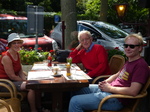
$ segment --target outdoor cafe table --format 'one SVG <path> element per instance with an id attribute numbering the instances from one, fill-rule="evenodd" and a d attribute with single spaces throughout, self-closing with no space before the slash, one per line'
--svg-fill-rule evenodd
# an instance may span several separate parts
<path id="1" fill-rule="evenodd" d="M 90 77 L 86 75 L 78 66 L 74 64 L 74 68 L 76 68 L 76 73 L 83 73 L 85 74 L 80 74 L 86 77 L 82 78 L 77 79 L 77 76 L 76 79 L 72 79 L 74 78 L 68 79 L 70 78 L 66 77 L 66 69 L 62 69 L 61 71 L 63 75 L 60 77 L 53 77 L 53 75 L 49 76 L 51 75 L 44 76 L 44 72 L 46 74 L 50 73 L 48 74 L 52 73 L 51 69 L 49 69 L 47 70 L 46 66 L 43 66 L 42 65 L 35 67 L 34 65 L 33 68 L 28 74 L 28 78 L 26 88 L 28 89 L 32 89 L 36 91 L 49 92 L 51 93 L 52 101 L 52 112 L 62 112 L 63 97 L 63 93 L 67 91 L 72 91 L 79 90 L 79 89 L 84 87 L 88 87 L 89 85 L 88 79 L 90 79 Z M 42 69 L 38 69 L 41 68 L 42 67 Z M 36 76 L 38 77 L 35 77 Z"/>

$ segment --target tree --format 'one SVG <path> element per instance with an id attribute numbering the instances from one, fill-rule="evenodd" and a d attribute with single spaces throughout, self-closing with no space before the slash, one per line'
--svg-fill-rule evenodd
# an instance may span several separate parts
<path id="1" fill-rule="evenodd" d="M 100 15 L 100 21 L 105 21 L 106 22 L 107 21 L 107 17 L 108 7 L 108 0 L 101 0 L 101 4 Z"/>
<path id="2" fill-rule="evenodd" d="M 65 21 L 65 27 L 66 25 L 65 32 L 65 38 L 64 41 L 65 39 L 64 43 L 65 42 L 64 46 L 65 44 L 65 49 L 67 49 L 71 41 L 71 32 L 76 31 L 77 31 L 77 22 L 76 24 L 77 19 L 76 6 L 76 0 L 61 0 L 61 11 L 62 13 L 61 17 L 61 21 Z"/>

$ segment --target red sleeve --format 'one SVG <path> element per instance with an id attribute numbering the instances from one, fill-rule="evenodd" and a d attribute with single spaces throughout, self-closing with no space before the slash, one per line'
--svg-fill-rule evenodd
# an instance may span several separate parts
<path id="1" fill-rule="evenodd" d="M 72 57 L 72 63 L 81 63 L 80 54 L 80 50 L 78 50 L 74 49 L 70 54 L 69 57 Z"/>

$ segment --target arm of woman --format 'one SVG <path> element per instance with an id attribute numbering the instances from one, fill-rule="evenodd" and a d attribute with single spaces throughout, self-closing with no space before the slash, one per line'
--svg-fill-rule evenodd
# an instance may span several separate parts
<path id="1" fill-rule="evenodd" d="M 6 73 L 11 80 L 18 81 L 22 81 L 24 80 L 19 77 L 20 76 L 15 75 L 13 68 L 12 62 L 10 58 L 8 56 L 4 56 L 2 59 L 2 63 L 4 67 Z"/>
<path id="2" fill-rule="evenodd" d="M 19 76 L 24 80 L 26 80 L 26 76 L 22 69 L 21 69 L 19 73 Z"/>

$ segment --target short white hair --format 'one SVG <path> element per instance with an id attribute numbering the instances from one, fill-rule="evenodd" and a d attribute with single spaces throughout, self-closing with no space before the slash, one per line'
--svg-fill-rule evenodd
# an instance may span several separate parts
<path id="1" fill-rule="evenodd" d="M 78 35 L 78 39 L 79 41 L 82 34 L 87 34 L 88 36 L 88 37 L 92 38 L 92 36 L 90 32 L 85 30 L 81 31 L 80 31 Z"/>

